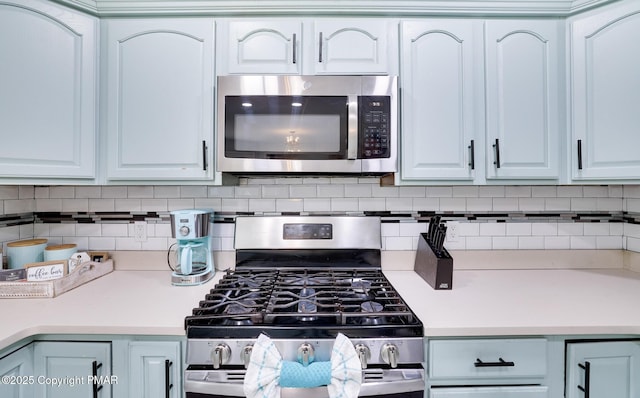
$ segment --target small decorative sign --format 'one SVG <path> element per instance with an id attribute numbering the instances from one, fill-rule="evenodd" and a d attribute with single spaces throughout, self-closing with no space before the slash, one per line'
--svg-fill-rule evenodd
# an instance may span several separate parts
<path id="1" fill-rule="evenodd" d="M 19 269 L 0 270 L 0 282 L 8 282 L 26 280 L 26 271 L 23 267 Z"/>
<path id="2" fill-rule="evenodd" d="M 47 281 L 61 278 L 65 275 L 67 266 L 67 260 L 58 260 L 54 261 L 35 263 L 25 265 L 27 273 L 27 281 Z"/>
<path id="3" fill-rule="evenodd" d="M 89 254 L 91 261 L 96 262 L 103 262 L 109 259 L 109 255 L 108 252 L 107 252 L 90 251 Z"/>

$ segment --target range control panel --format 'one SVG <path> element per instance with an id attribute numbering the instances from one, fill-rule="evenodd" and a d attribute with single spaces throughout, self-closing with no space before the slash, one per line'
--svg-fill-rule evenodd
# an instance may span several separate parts
<path id="1" fill-rule="evenodd" d="M 285 223 L 283 229 L 283 239 L 286 240 L 311 239 L 333 239 L 333 228 L 332 224 L 328 224 L 322 223 L 323 224 L 307 223 Z"/>
<path id="2" fill-rule="evenodd" d="M 359 145 L 358 157 L 362 159 L 373 158 L 386 158 L 390 157 L 390 138 L 391 134 L 390 123 L 390 96 L 360 96 L 358 99 L 358 110 L 359 116 L 358 129 L 359 135 L 358 139 Z"/>

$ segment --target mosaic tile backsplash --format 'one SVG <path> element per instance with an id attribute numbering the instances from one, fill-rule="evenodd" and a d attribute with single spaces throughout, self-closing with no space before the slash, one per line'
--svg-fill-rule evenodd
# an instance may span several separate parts
<path id="1" fill-rule="evenodd" d="M 460 250 L 521 249 L 624 249 L 640 252 L 640 185 L 558 186 L 421 186 L 381 187 L 377 178 L 293 178 L 244 178 L 235 186 L 0 186 L 0 241 L 3 245 L 10 241 L 35 237 L 47 238 L 50 243 L 75 243 L 82 249 L 103 251 L 124 250 L 165 250 L 175 241 L 171 237 L 169 214 L 171 210 L 190 208 L 211 208 L 217 211 L 213 234 L 215 250 L 233 251 L 234 218 L 238 215 L 298 214 L 373 215 L 382 217 L 383 250 L 416 250 L 418 233 L 426 231 L 429 217 L 437 212 L 446 222 L 458 221 L 458 238 L 444 244 L 449 249 Z M 147 239 L 142 242 L 135 240 L 134 229 L 137 222 L 146 224 Z"/>

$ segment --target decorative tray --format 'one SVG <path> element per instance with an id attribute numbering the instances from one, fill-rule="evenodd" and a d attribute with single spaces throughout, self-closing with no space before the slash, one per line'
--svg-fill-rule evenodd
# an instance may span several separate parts
<path id="1" fill-rule="evenodd" d="M 91 261 L 83 263 L 75 268 L 72 272 L 60 278 L 53 280 L 36 282 L 28 281 L 0 282 L 0 298 L 51 298 L 62 294 L 92 280 L 112 272 L 114 268 L 112 258 L 102 262 L 97 262 Z"/>

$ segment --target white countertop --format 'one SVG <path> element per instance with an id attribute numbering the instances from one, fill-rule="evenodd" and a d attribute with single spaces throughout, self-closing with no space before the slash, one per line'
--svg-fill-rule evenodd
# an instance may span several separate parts
<path id="1" fill-rule="evenodd" d="M 29 336 L 40 334 L 128 334 L 151 335 L 185 335 L 184 319 L 221 277 L 223 273 L 218 272 L 212 280 L 201 286 L 171 286 L 171 271 L 115 271 L 54 298 L 0 299 L 0 312 L 3 320 L 0 324 L 0 349 Z"/>
<path id="2" fill-rule="evenodd" d="M 426 336 L 540 335 L 609 334 L 640 334 L 640 273 L 618 269 L 548 269 L 544 270 L 455 270 L 452 290 L 434 290 L 413 271 L 384 271 L 391 282 L 424 324 Z M 101 334 L 184 335 L 184 319 L 222 275 L 219 271 L 213 280 L 201 286 L 189 287 L 175 287 L 170 284 L 170 271 L 115 271 L 55 298 L 45 299 L 0 299 L 0 349 L 31 336 L 41 334 Z"/>
<path id="3" fill-rule="evenodd" d="M 427 336 L 537 335 L 640 334 L 640 273 L 621 269 L 540 269 L 536 270 L 467 270 L 453 271 L 453 290 L 435 290 L 412 271 L 385 272 L 388 278 L 422 322 Z"/>

